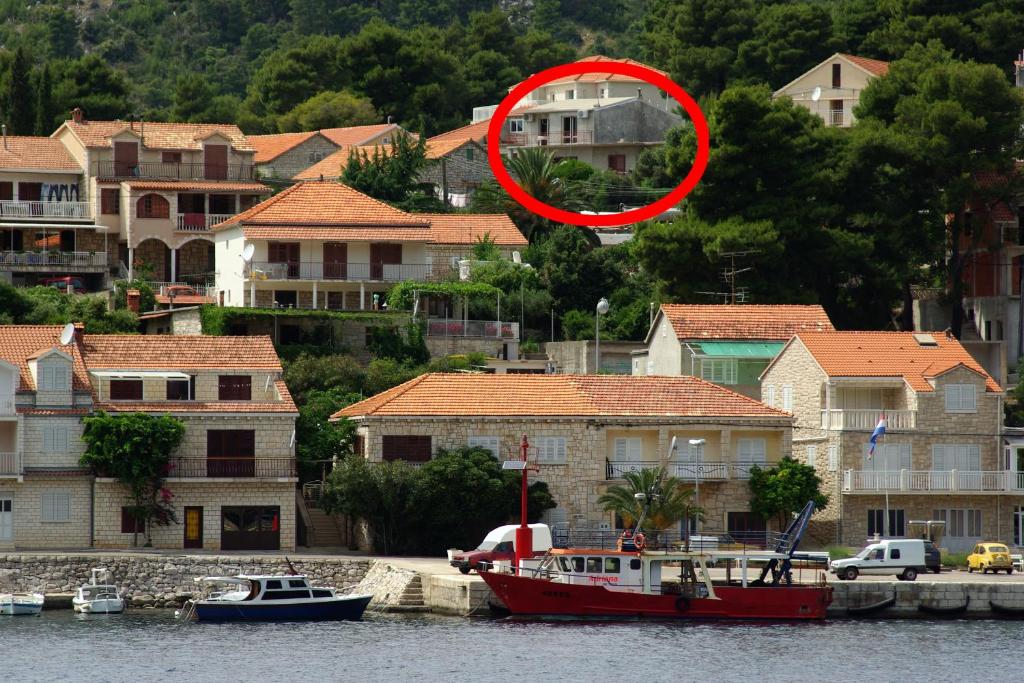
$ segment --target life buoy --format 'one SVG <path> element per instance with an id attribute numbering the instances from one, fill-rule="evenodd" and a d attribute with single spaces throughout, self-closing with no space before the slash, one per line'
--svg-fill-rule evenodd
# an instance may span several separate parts
<path id="1" fill-rule="evenodd" d="M 690 607 L 690 603 L 689 599 L 685 596 L 680 596 L 675 602 L 675 607 L 678 612 L 684 612 L 688 611 Z"/>
<path id="2" fill-rule="evenodd" d="M 645 535 L 641 533 L 637 533 L 634 538 L 633 541 L 638 551 L 644 550 L 646 543 Z"/>

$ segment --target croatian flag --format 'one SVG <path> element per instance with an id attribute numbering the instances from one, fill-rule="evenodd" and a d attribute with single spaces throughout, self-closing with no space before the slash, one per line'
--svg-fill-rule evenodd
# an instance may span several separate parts
<path id="1" fill-rule="evenodd" d="M 887 425 L 887 421 L 884 412 L 883 412 L 870 438 L 870 443 L 871 445 L 868 454 L 868 458 L 870 459 L 874 452 L 879 438 L 885 435 Z"/>

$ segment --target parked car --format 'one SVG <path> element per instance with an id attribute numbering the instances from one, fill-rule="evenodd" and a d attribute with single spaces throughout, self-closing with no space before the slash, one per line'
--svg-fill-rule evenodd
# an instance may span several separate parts
<path id="1" fill-rule="evenodd" d="M 41 286 L 53 287 L 65 293 L 70 285 L 75 293 L 85 293 L 87 290 L 84 282 L 81 277 L 67 276 L 60 277 L 45 278 L 40 281 Z"/>
<path id="2" fill-rule="evenodd" d="M 514 560 L 515 554 L 514 544 L 515 532 L 519 525 L 505 525 L 490 531 L 477 549 L 470 551 L 458 551 L 452 555 L 450 562 L 451 566 L 458 568 L 462 574 L 467 574 L 474 569 L 484 571 L 490 568 L 496 561 L 503 560 L 507 561 Z M 533 532 L 533 553 L 546 553 L 552 546 L 552 539 L 550 529 L 546 524 L 538 523 L 529 525 Z"/>
<path id="3" fill-rule="evenodd" d="M 169 297 L 186 296 L 194 296 L 198 294 L 193 287 L 186 285 L 169 285 L 164 288 L 162 293 Z"/>
<path id="4" fill-rule="evenodd" d="M 1008 574 L 1012 574 L 1014 570 L 1008 547 L 1003 543 L 983 542 L 977 544 L 967 559 L 969 573 L 978 570 L 984 573 L 991 571 L 995 573 L 1004 569 Z"/>
<path id="5" fill-rule="evenodd" d="M 928 571 L 929 567 L 926 562 L 925 541 L 918 539 L 886 539 L 869 545 L 854 557 L 830 562 L 829 570 L 843 580 L 855 580 L 859 574 L 872 575 L 896 575 L 899 580 L 914 581 L 919 573 Z"/>
<path id="6" fill-rule="evenodd" d="M 924 541 L 925 553 L 925 564 L 927 569 L 938 575 L 941 571 L 941 554 L 939 550 L 932 541 L 926 540 Z"/>

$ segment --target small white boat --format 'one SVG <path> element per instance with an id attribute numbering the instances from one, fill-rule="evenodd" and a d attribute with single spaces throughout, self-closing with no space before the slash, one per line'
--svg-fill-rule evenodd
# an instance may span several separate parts
<path id="1" fill-rule="evenodd" d="M 112 614 L 124 612 L 125 603 L 116 586 L 111 584 L 101 583 L 103 576 L 107 574 L 107 570 L 103 568 L 92 569 L 90 583 L 80 587 L 72 601 L 74 612 L 93 614 Z"/>
<path id="2" fill-rule="evenodd" d="M 245 575 L 196 578 L 196 583 L 205 586 L 200 597 L 189 602 L 175 615 L 182 619 L 195 619 L 201 621 L 261 621 L 360 620 L 373 595 L 338 595 L 333 588 L 312 586 L 304 575 L 287 575 Z"/>
<path id="3" fill-rule="evenodd" d="M 0 596 L 0 615 L 38 615 L 41 611 L 44 604 L 44 595 L 41 593 L 2 593 Z"/>

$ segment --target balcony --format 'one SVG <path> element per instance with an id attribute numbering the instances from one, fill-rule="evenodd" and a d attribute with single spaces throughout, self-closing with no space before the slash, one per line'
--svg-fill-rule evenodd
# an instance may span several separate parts
<path id="1" fill-rule="evenodd" d="M 566 145 L 593 144 L 593 131 L 579 131 L 574 133 L 557 132 L 544 134 L 532 133 L 508 133 L 502 141 L 504 145 L 516 147 L 561 146 Z"/>
<path id="2" fill-rule="evenodd" d="M 820 428 L 836 431 L 850 430 L 871 432 L 876 427 L 883 411 L 880 407 L 876 409 L 850 410 L 821 410 Z M 900 431 L 910 431 L 916 429 L 916 411 L 904 410 L 891 410 L 885 409 L 884 413 L 887 421 L 887 432 Z"/>
<path id="3" fill-rule="evenodd" d="M 235 214 L 213 214 L 191 213 L 178 213 L 176 219 L 176 230 L 180 232 L 187 232 L 191 233 L 200 232 L 209 232 L 212 226 L 225 221 L 232 217 Z"/>
<path id="4" fill-rule="evenodd" d="M 105 269 L 107 265 L 107 254 L 103 252 L 54 251 L 46 252 L 0 251 L 0 270 L 21 270 L 30 271 L 63 270 L 69 271 L 82 270 Z"/>
<path id="5" fill-rule="evenodd" d="M 769 465 L 763 462 L 738 461 L 733 463 L 719 462 L 683 463 L 673 462 L 668 463 L 668 474 L 677 477 L 684 482 L 705 481 L 725 481 L 731 479 L 745 480 L 749 478 L 751 468 L 756 465 L 763 468 Z M 643 469 L 653 469 L 662 465 L 657 461 L 622 461 L 606 460 L 606 480 L 622 479 L 627 472 L 637 472 Z"/>
<path id="6" fill-rule="evenodd" d="M 261 280 L 356 281 L 400 282 L 407 280 L 427 280 L 432 274 L 432 268 L 425 264 L 340 263 L 308 262 L 253 262 L 251 266 L 250 280 Z"/>
<path id="7" fill-rule="evenodd" d="M 50 201 L 23 201 L 1 200 L 0 205 L 0 219 L 6 220 L 13 219 L 37 220 L 42 219 L 81 220 L 88 220 L 91 216 L 90 202 Z"/>
<path id="8" fill-rule="evenodd" d="M 169 478 L 293 478 L 297 476 L 295 458 L 279 458 L 184 457 L 172 459 Z"/>
<path id="9" fill-rule="evenodd" d="M 120 161 L 102 160 L 97 162 L 97 176 L 103 178 L 179 180 L 213 180 L 252 181 L 258 179 L 254 166 L 242 164 L 228 165 L 218 165 L 201 163 L 149 162 L 141 162 L 130 164 Z"/>
<path id="10" fill-rule="evenodd" d="M 22 472 L 21 454 L 17 452 L 0 452 L 0 477 L 21 476 Z"/>
<path id="11" fill-rule="evenodd" d="M 427 326 L 427 336 L 436 337 L 481 338 L 519 340 L 519 323 L 502 321 L 454 320 L 429 320 Z"/>
<path id="12" fill-rule="evenodd" d="M 830 126 L 840 127 L 844 126 L 845 122 L 844 110 L 839 109 L 837 110 L 828 110 L 829 117 L 828 121 Z"/>
<path id="13" fill-rule="evenodd" d="M 1024 492 L 1024 472 L 1000 471 L 934 470 L 916 471 L 903 469 L 887 471 L 845 470 L 843 474 L 843 492 L 866 494 L 890 492 L 923 493 L 952 493 L 956 492 L 973 493 L 977 492 L 1012 493 L 1018 494 Z"/>

